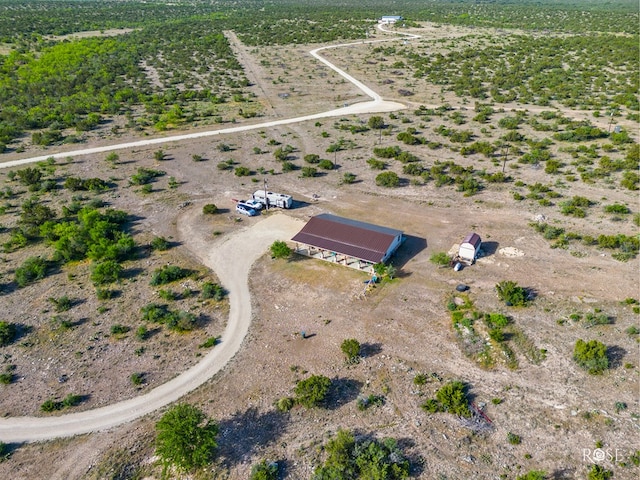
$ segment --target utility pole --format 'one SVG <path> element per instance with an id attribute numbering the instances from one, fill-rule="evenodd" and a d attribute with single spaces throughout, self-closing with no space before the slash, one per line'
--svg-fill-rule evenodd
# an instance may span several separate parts
<path id="1" fill-rule="evenodd" d="M 265 198 L 266 208 L 267 212 L 269 209 L 269 200 L 267 194 L 267 182 L 265 177 L 263 180 L 263 185 Z"/>
<path id="2" fill-rule="evenodd" d="M 503 155 L 504 159 L 503 160 L 503 166 L 502 171 L 504 174 L 506 165 L 509 145 L 507 144 L 505 145 L 504 146 L 504 151 Z"/>
<path id="3" fill-rule="evenodd" d="M 608 132 L 610 135 L 611 130 L 611 126 L 613 121 L 614 111 L 612 110 L 610 114 L 610 119 L 608 128 Z"/>

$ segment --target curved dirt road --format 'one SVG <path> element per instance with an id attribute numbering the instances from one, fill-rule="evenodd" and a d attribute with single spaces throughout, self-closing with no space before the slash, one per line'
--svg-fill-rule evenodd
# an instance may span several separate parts
<path id="1" fill-rule="evenodd" d="M 0 168 L 10 168 L 46 160 L 50 158 L 56 159 L 102 153 L 120 150 L 207 137 L 291 124 L 331 117 L 338 117 L 353 114 L 378 113 L 391 112 L 407 108 L 403 103 L 383 100 L 381 96 L 368 87 L 321 56 L 318 52 L 325 49 L 330 49 L 364 43 L 376 43 L 397 40 L 401 37 L 393 37 L 385 39 L 326 46 L 314 50 L 310 52 L 312 56 L 335 71 L 364 92 L 367 96 L 372 97 L 371 101 L 357 103 L 341 108 L 304 116 L 290 118 L 234 127 L 155 138 L 103 146 L 56 153 L 9 161 L 0 164 Z M 420 38 L 414 34 L 401 33 L 400 35 L 412 38 Z M 386 31 L 379 25 L 380 30 L 387 33 L 395 33 Z"/>
<path id="2" fill-rule="evenodd" d="M 249 328 L 252 316 L 250 294 L 247 280 L 251 266 L 265 251 L 273 241 L 291 238 L 302 226 L 303 222 L 283 214 L 272 214 L 251 226 L 221 241 L 209 241 L 199 235 L 195 227 L 200 211 L 193 207 L 178 220 L 178 228 L 181 233 L 181 240 L 192 252 L 200 252 L 202 262 L 216 272 L 221 282 L 229 292 L 230 311 L 227 326 L 221 338 L 221 343 L 213 348 L 200 362 L 173 379 L 141 396 L 96 409 L 61 416 L 40 418 L 30 417 L 0 418 L 0 441 L 7 443 L 31 442 L 71 436 L 108 429 L 150 413 L 180 398 L 204 383 L 224 367 L 239 350 Z"/>
<path id="3" fill-rule="evenodd" d="M 193 227 L 197 213 L 193 208 L 177 220 L 183 241 L 189 250 L 196 254 L 206 266 L 214 270 L 222 284 L 229 292 L 230 310 L 228 322 L 220 343 L 196 365 L 169 381 L 138 397 L 92 410 L 53 417 L 17 417 L 0 419 L 0 442 L 15 443 L 41 441 L 105 430 L 141 417 L 177 400 L 204 383 L 224 367 L 239 350 L 251 323 L 251 304 L 248 286 L 248 276 L 250 267 L 265 251 L 270 243 L 278 239 L 291 238 L 302 226 L 300 221 L 281 214 L 274 214 L 258 222 L 252 227 L 221 241 L 211 242 L 201 237 Z M 401 103 L 385 101 L 375 92 L 362 83 L 320 56 L 318 52 L 327 48 L 337 48 L 351 44 L 342 44 L 319 48 L 311 52 L 312 56 L 331 68 L 361 89 L 371 100 L 342 108 L 305 116 L 216 130 L 158 138 L 52 154 L 0 163 L 0 168 L 8 168 L 41 161 L 51 157 L 56 158 L 85 155 L 237 132 L 350 114 L 392 112 L 406 107 Z M 398 39 L 395 38 L 355 43 L 371 43 Z M 238 245 L 243 246 L 240 253 Z"/>

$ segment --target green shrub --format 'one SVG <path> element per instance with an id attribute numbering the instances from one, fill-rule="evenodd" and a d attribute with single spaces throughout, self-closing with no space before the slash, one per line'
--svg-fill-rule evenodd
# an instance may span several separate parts
<path id="1" fill-rule="evenodd" d="M 139 167 L 137 170 L 137 173 L 132 176 L 129 181 L 131 185 L 144 185 L 148 184 L 155 178 L 162 176 L 166 174 L 166 172 L 158 170 L 151 169 L 143 167 Z"/>
<path id="2" fill-rule="evenodd" d="M 287 258 L 291 255 L 292 249 L 283 241 L 274 241 L 270 247 L 271 257 L 279 259 Z"/>
<path id="3" fill-rule="evenodd" d="M 347 358 L 347 362 L 352 363 L 358 363 L 359 359 L 361 344 L 355 339 L 345 339 L 341 344 L 341 350 Z"/>
<path id="4" fill-rule="evenodd" d="M 196 407 L 189 404 L 178 404 L 169 408 L 156 424 L 156 453 L 160 458 L 165 468 L 165 472 L 170 471 L 168 467 L 172 465 L 185 472 L 191 472 L 196 469 L 210 465 L 213 459 L 214 452 L 217 446 L 218 424 L 208 419 L 204 413 Z"/>
<path id="5" fill-rule="evenodd" d="M 606 213 L 619 214 L 627 214 L 631 213 L 630 209 L 625 205 L 615 203 L 617 204 L 607 205 L 603 208 Z"/>
<path id="6" fill-rule="evenodd" d="M 613 472 L 607 469 L 602 466 L 597 464 L 593 464 L 590 470 L 589 469 L 587 480 L 608 480 L 613 477 Z"/>
<path id="7" fill-rule="evenodd" d="M 387 171 L 379 174 L 376 176 L 375 181 L 376 185 L 385 187 L 390 188 L 398 187 L 400 183 L 400 179 L 396 173 L 391 171 Z"/>
<path id="8" fill-rule="evenodd" d="M 494 341 L 499 343 L 504 341 L 505 337 L 505 335 L 503 331 L 499 328 L 489 329 L 489 337 Z"/>
<path id="9" fill-rule="evenodd" d="M 295 404 L 295 399 L 290 397 L 284 397 L 279 399 L 276 403 L 276 407 L 278 411 L 283 412 L 287 412 L 291 410 Z"/>
<path id="10" fill-rule="evenodd" d="M 421 408 L 425 411 L 429 413 L 437 413 L 443 411 L 441 410 L 441 406 L 439 403 L 436 399 L 428 399 L 426 402 L 421 405 Z"/>
<path id="11" fill-rule="evenodd" d="M 61 410 L 62 406 L 61 402 L 51 399 L 47 399 L 46 401 L 42 403 L 40 407 L 41 411 L 49 413 L 54 411 Z"/>
<path id="12" fill-rule="evenodd" d="M 435 264 L 441 266 L 447 266 L 450 264 L 451 260 L 450 256 L 445 252 L 435 252 L 437 253 L 433 253 L 430 257 L 430 261 Z"/>
<path id="13" fill-rule="evenodd" d="M 356 179 L 357 178 L 355 174 L 349 172 L 345 172 L 342 177 L 341 182 L 343 184 L 351 184 L 355 183 Z"/>
<path id="14" fill-rule="evenodd" d="M 285 173 L 291 172 L 297 169 L 297 167 L 293 162 L 289 161 L 283 161 L 282 164 L 282 172 Z"/>
<path id="15" fill-rule="evenodd" d="M 142 385 L 145 381 L 145 374 L 140 372 L 135 372 L 131 374 L 130 379 L 132 384 L 136 386 Z"/>
<path id="16" fill-rule="evenodd" d="M 267 463 L 264 459 L 260 463 L 253 465 L 249 479 L 250 480 L 278 480 L 278 472 L 279 470 L 277 462 L 273 462 Z"/>
<path id="17" fill-rule="evenodd" d="M 71 407 L 79 405 L 82 401 L 82 396 L 73 394 L 69 394 L 63 399 L 61 403 L 63 408 Z"/>
<path id="18" fill-rule="evenodd" d="M 356 405 L 359 411 L 364 411 L 373 406 L 380 406 L 384 405 L 385 399 L 383 396 L 371 394 L 367 396 L 362 396 L 357 399 Z"/>
<path id="19" fill-rule="evenodd" d="M 632 336 L 640 334 L 640 328 L 634 325 L 633 325 L 629 327 L 624 331 L 629 335 Z"/>
<path id="20" fill-rule="evenodd" d="M 592 313 L 590 312 L 585 315 L 583 326 L 586 328 L 589 328 L 598 325 L 605 325 L 613 323 L 613 318 L 605 314 L 601 313 Z"/>
<path id="21" fill-rule="evenodd" d="M 369 436 L 356 440 L 351 432 L 339 429 L 336 435 L 328 441 L 324 448 L 326 455 L 326 461 L 313 472 L 312 480 L 347 479 L 360 479 L 401 480 L 409 477 L 410 469 L 410 463 L 405 458 L 395 440 L 388 438 L 380 441 Z"/>
<path id="22" fill-rule="evenodd" d="M 313 375 L 310 377 L 298 382 L 294 390 L 296 396 L 295 398 L 296 402 L 308 408 L 319 406 L 325 399 L 331 385 L 331 380 L 327 377 L 320 375 Z"/>
<path id="23" fill-rule="evenodd" d="M 318 166 L 318 167 L 323 169 L 326 170 L 332 170 L 334 169 L 334 165 L 332 161 L 327 159 L 323 159 L 319 161 Z"/>
<path id="24" fill-rule="evenodd" d="M 386 162 L 373 158 L 369 158 L 371 159 L 367 160 L 367 164 L 374 170 L 384 170 L 387 166 Z"/>
<path id="25" fill-rule="evenodd" d="M 197 316 L 191 312 L 181 311 L 170 311 L 168 315 L 164 319 L 164 323 L 170 330 L 182 333 L 193 330 L 196 326 L 197 320 Z"/>
<path id="26" fill-rule="evenodd" d="M 201 298 L 206 299 L 212 299 L 216 301 L 221 301 L 224 297 L 226 293 L 225 289 L 221 286 L 215 283 L 210 282 L 206 282 L 202 284 Z"/>
<path id="27" fill-rule="evenodd" d="M 544 471 L 532 470 L 525 473 L 527 474 L 521 475 L 516 477 L 516 480 L 546 480 L 548 474 Z"/>
<path id="28" fill-rule="evenodd" d="M 373 152 L 377 157 L 389 159 L 390 158 L 397 158 L 403 151 L 397 146 L 390 146 L 388 147 L 375 147 Z"/>
<path id="29" fill-rule="evenodd" d="M 210 348 L 214 346 L 220 341 L 220 337 L 218 336 L 215 336 L 207 338 L 208 339 L 197 347 L 199 348 Z"/>
<path id="30" fill-rule="evenodd" d="M 214 204 L 207 204 L 203 206 L 203 214 L 214 214 L 218 213 L 218 207 Z"/>
<path id="31" fill-rule="evenodd" d="M 4 321 L 0 321 L 0 347 L 6 346 L 12 343 L 15 339 L 17 335 L 17 328 L 16 324 Z"/>
<path id="32" fill-rule="evenodd" d="M 235 168 L 234 173 L 237 176 L 241 177 L 245 176 L 249 176 L 251 175 L 251 171 L 248 167 L 240 166 Z"/>
<path id="33" fill-rule="evenodd" d="M 445 385 L 436 392 L 436 398 L 428 400 L 420 407 L 429 413 L 446 412 L 464 417 L 471 417 L 471 412 L 469 405 L 469 401 L 466 394 L 466 387 L 461 381 L 452 381 Z"/>
<path id="34" fill-rule="evenodd" d="M 176 266 L 166 265 L 162 267 L 154 270 L 150 283 L 150 285 L 155 286 L 163 285 L 169 283 L 185 278 L 193 274 L 191 270 L 186 269 Z"/>
<path id="35" fill-rule="evenodd" d="M 414 385 L 421 386 L 427 383 L 428 379 L 427 375 L 423 373 L 418 373 L 413 379 L 413 381 Z"/>
<path id="36" fill-rule="evenodd" d="M 123 325 L 119 324 L 115 324 L 111 326 L 110 331 L 112 335 L 123 335 L 130 331 L 130 327 Z"/>
<path id="37" fill-rule="evenodd" d="M 13 382 L 14 378 L 14 377 L 13 373 L 9 372 L 4 372 L 0 374 L 0 384 L 7 385 L 11 384 Z"/>
<path id="38" fill-rule="evenodd" d="M 178 299 L 179 295 L 171 290 L 160 289 L 158 292 L 158 296 L 164 300 L 170 301 L 174 301 Z"/>
<path id="39" fill-rule="evenodd" d="M 32 168 L 28 166 L 27 168 L 19 170 L 15 173 L 20 183 L 26 186 L 30 186 L 39 185 L 41 180 L 43 176 L 43 172 L 37 167 Z"/>
<path id="40" fill-rule="evenodd" d="M 108 260 L 103 262 L 98 263 L 93 266 L 90 278 L 94 285 L 102 285 L 116 282 L 123 276 L 123 268 L 119 263 L 114 260 Z"/>
<path id="41" fill-rule="evenodd" d="M 317 169 L 314 167 L 304 166 L 306 167 L 302 167 L 301 172 L 301 176 L 304 178 L 311 178 L 316 176 L 317 174 Z"/>
<path id="42" fill-rule="evenodd" d="M 419 163 L 410 163 L 403 165 L 402 169 L 403 173 L 409 175 L 418 176 L 422 174 L 424 170 L 424 166 Z"/>
<path id="43" fill-rule="evenodd" d="M 146 326 L 142 325 L 136 329 L 136 334 L 135 334 L 137 339 L 143 341 L 147 339 L 149 335 L 149 332 Z"/>
<path id="44" fill-rule="evenodd" d="M 527 303 L 527 294 L 526 290 L 515 282 L 511 281 L 502 281 L 495 286 L 499 298 L 509 306 L 525 306 Z"/>
<path id="45" fill-rule="evenodd" d="M 461 381 L 453 381 L 439 389 L 436 393 L 436 398 L 442 406 L 445 412 L 453 413 L 460 416 L 469 417 L 471 416 L 471 412 L 469 408 L 469 401 L 466 395 L 466 387 Z"/>
<path id="46" fill-rule="evenodd" d="M 573 357 L 577 364 L 588 371 L 591 374 L 598 374 L 603 372 L 609 368 L 609 361 L 607 355 L 607 346 L 596 340 L 592 340 L 588 342 L 584 342 L 582 339 L 578 339 L 575 345 Z"/>
<path id="47" fill-rule="evenodd" d="M 162 305 L 154 303 L 149 303 L 141 308 L 143 320 L 154 323 L 163 323 L 165 319 L 169 314 L 169 310 L 167 305 Z"/>
<path id="48" fill-rule="evenodd" d="M 320 156 L 316 154 L 308 154 L 304 156 L 304 161 L 310 164 L 316 164 L 320 163 Z"/>
<path id="49" fill-rule="evenodd" d="M 496 313 L 490 313 L 485 315 L 485 320 L 487 324 L 490 328 L 504 328 L 510 323 L 510 319 L 506 316 L 502 314 Z"/>
<path id="50" fill-rule="evenodd" d="M 64 296 L 57 299 L 53 297 L 48 298 L 49 302 L 53 304 L 56 312 L 58 313 L 68 311 L 72 306 L 72 301 L 67 295 Z"/>
<path id="51" fill-rule="evenodd" d="M 155 236 L 150 243 L 150 245 L 151 249 L 155 251 L 164 251 L 169 249 L 170 248 L 170 244 L 168 240 L 163 237 L 159 236 Z"/>
<path id="52" fill-rule="evenodd" d="M 47 261 L 40 257 L 32 256 L 25 260 L 20 267 L 16 268 L 14 275 L 14 279 L 17 285 L 21 288 L 45 277 L 47 273 L 48 266 Z"/>
<path id="53" fill-rule="evenodd" d="M 98 300 L 108 300 L 114 297 L 115 296 L 115 292 L 113 290 L 101 288 L 96 288 L 96 296 Z"/>
<path id="54" fill-rule="evenodd" d="M 510 444 L 515 445 L 519 445 L 521 442 L 521 437 L 511 432 L 508 432 L 507 435 L 507 439 Z"/>

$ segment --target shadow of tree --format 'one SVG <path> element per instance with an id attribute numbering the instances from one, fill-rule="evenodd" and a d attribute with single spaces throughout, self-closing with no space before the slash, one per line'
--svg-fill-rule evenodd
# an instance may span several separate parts
<path id="1" fill-rule="evenodd" d="M 553 480 L 568 480 L 575 477 L 576 469 L 574 468 L 560 468 L 562 469 L 557 469 L 552 472 L 550 478 Z"/>
<path id="2" fill-rule="evenodd" d="M 609 360 L 609 367 L 614 368 L 621 367 L 623 359 L 627 353 L 627 351 L 619 346 L 614 345 L 608 347 L 606 353 L 607 357 Z"/>
<path id="3" fill-rule="evenodd" d="M 355 400 L 358 396 L 362 387 L 363 383 L 359 381 L 347 378 L 333 378 L 329 392 L 323 403 L 328 410 L 335 410 L 348 403 Z"/>
<path id="4" fill-rule="evenodd" d="M 374 356 L 382 352 L 382 343 L 365 343 L 361 344 L 360 351 L 360 357 L 366 358 Z"/>
<path id="5" fill-rule="evenodd" d="M 218 453 L 224 466 L 229 467 L 246 462 L 253 456 L 260 447 L 276 441 L 284 431 L 288 420 L 288 415 L 273 410 L 262 413 L 253 407 L 243 412 L 237 412 L 229 418 L 219 422 L 219 444 Z"/>

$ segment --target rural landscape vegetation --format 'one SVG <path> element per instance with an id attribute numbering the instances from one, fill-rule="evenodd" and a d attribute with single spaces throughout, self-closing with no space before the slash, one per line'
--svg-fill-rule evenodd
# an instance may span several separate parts
<path id="1" fill-rule="evenodd" d="M 408 238 L 388 264 L 375 265 L 377 284 L 365 273 L 295 255 L 289 235 L 264 245 L 247 278 L 253 322 L 236 356 L 207 382 L 171 405 L 109 430 L 36 442 L 14 442 L 0 437 L 0 475 L 4 478 L 141 479 L 145 478 L 242 479 L 633 479 L 640 473 L 640 295 L 637 258 L 640 251 L 640 100 L 639 9 L 637 1 L 554 0 L 334 1 L 184 1 L 0 1 L 0 418 L 49 418 L 90 411 L 150 393 L 222 347 L 234 290 L 218 277 L 216 261 L 225 261 L 227 271 L 249 255 L 248 241 L 265 235 L 265 222 L 286 214 L 300 226 L 316 213 L 331 213 L 402 230 Z M 402 109 L 322 117 L 284 124 L 283 120 L 345 108 L 370 100 L 361 90 L 308 53 L 325 46 L 323 57 Z M 264 187 L 294 196 L 293 210 L 270 209 L 253 218 L 236 214 L 234 202 Z M 473 230 L 483 237 L 483 253 L 475 264 L 455 272 L 450 266 L 456 243 Z M 245 127 L 243 131 L 178 140 L 171 136 Z M 382 15 L 401 15 L 402 20 L 383 29 L 376 28 Z M 103 153 L 73 154 L 94 147 L 105 147 Z"/>

